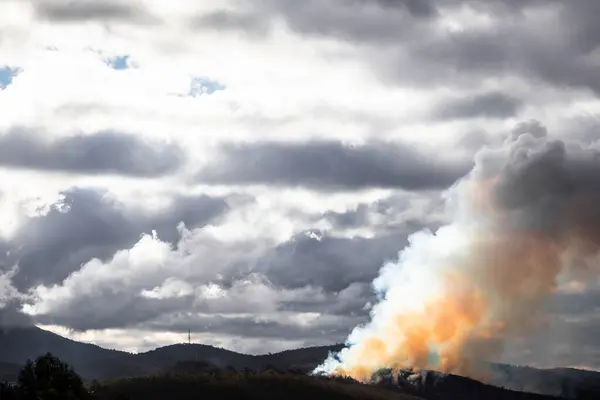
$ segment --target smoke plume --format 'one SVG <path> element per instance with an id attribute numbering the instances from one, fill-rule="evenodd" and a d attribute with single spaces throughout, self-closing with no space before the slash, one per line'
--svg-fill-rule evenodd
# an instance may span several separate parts
<path id="1" fill-rule="evenodd" d="M 431 369 L 481 378 L 472 360 L 491 360 L 502 354 L 506 340 L 527 332 L 541 314 L 541 307 L 556 291 L 561 281 L 584 281 L 597 272 L 600 238 L 600 150 L 575 143 L 550 139 L 540 123 L 531 122 L 518 125 L 500 148 L 485 148 L 477 154 L 473 170 L 447 193 L 447 206 L 453 217 L 452 222 L 433 233 L 426 231 L 414 234 L 396 262 L 385 264 L 373 284 L 380 300 L 372 309 L 370 322 L 354 329 L 347 339 L 347 346 L 339 353 L 331 356 L 314 372 L 350 376 L 363 381 L 369 381 L 375 372 L 383 368 Z"/>

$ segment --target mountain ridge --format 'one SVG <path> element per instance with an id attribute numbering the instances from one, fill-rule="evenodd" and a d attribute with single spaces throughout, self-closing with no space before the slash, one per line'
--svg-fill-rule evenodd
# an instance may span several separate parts
<path id="1" fill-rule="evenodd" d="M 135 353 L 106 349 L 93 344 L 75 341 L 37 327 L 0 329 L 0 377 L 15 376 L 18 371 L 17 366 L 21 365 L 28 359 L 33 359 L 42 354 L 50 352 L 73 366 L 85 380 L 109 380 L 137 376 L 143 376 L 162 372 L 183 361 L 202 361 L 219 368 L 249 369 L 258 370 L 270 368 L 308 373 L 326 358 L 330 352 L 340 351 L 343 345 L 339 344 L 286 350 L 281 352 L 255 355 L 241 353 L 204 344 L 182 343 L 159 347 L 145 352 Z M 567 368 L 540 369 L 528 367 L 489 363 L 494 374 L 492 385 L 518 391 L 573 398 L 581 387 L 591 387 L 600 399 L 600 389 L 594 386 L 596 381 L 600 382 L 600 372 Z"/>

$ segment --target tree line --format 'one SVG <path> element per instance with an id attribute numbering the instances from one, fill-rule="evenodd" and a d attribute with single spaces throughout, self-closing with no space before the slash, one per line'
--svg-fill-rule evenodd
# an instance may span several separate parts
<path id="1" fill-rule="evenodd" d="M 0 400 L 79 400 L 90 399 L 91 395 L 86 388 L 82 379 L 74 370 L 73 368 L 50 353 L 39 357 L 34 361 L 28 360 L 20 371 L 16 382 L 8 382 L 0 383 Z"/>
<path id="2" fill-rule="evenodd" d="M 50 353 L 46 353 L 33 361 L 28 360 L 21 369 L 15 382 L 0 383 L 0 400 L 124 400 L 131 399 L 158 400 L 175 398 L 182 399 L 196 399 L 199 395 L 206 399 L 266 399 L 286 397 L 288 400 L 310 398 L 347 399 L 415 399 L 396 389 L 391 391 L 377 385 L 362 385 L 350 379 L 340 378 L 311 377 L 300 371 L 284 371 L 272 366 L 262 371 L 249 370 L 237 371 L 232 368 L 221 369 L 205 362 L 183 362 L 162 373 L 143 377 L 119 379 L 115 381 L 100 383 L 95 381 L 86 384 L 70 365 Z M 531 398 L 549 398 L 506 390 L 502 399 Z M 449 393 L 419 393 L 417 397 L 432 400 L 444 400 Z M 586 392 L 580 389 L 574 400 L 598 399 L 597 391 Z"/>

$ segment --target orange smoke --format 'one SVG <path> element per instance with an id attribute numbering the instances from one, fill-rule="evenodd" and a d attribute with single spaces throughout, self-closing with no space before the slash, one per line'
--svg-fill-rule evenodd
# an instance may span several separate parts
<path id="1" fill-rule="evenodd" d="M 349 346 L 335 358 L 330 357 L 317 371 L 349 376 L 361 381 L 369 381 L 380 368 L 434 369 L 443 372 L 454 373 L 485 380 L 488 375 L 475 364 L 475 360 L 491 360 L 502 354 L 504 340 L 523 334 L 534 325 L 543 302 L 556 292 L 558 277 L 567 270 L 565 254 L 575 254 L 577 260 L 597 254 L 600 247 L 600 229 L 586 221 L 584 207 L 590 206 L 580 199 L 559 210 L 553 216 L 555 224 L 547 232 L 533 224 L 529 226 L 526 213 L 500 208 L 493 200 L 499 179 L 472 180 L 463 183 L 458 221 L 432 234 L 415 241 L 402 253 L 397 264 L 383 270 L 379 279 L 395 281 L 384 285 L 387 296 L 376 307 L 369 323 L 356 329 L 349 339 Z M 434 292 L 419 289 L 426 288 L 427 279 L 433 279 Z M 410 308 L 404 307 L 407 300 L 420 306 Z M 423 265 L 421 260 L 429 260 L 430 265 Z M 428 276 L 424 271 L 435 271 Z"/>
<path id="2" fill-rule="evenodd" d="M 483 293 L 471 284 L 463 277 L 456 275 L 448 275 L 446 283 L 446 293 L 426 304 L 422 311 L 396 315 L 384 329 L 385 337 L 374 335 L 357 344 L 353 349 L 358 359 L 369 360 L 368 363 L 355 365 L 349 368 L 339 367 L 335 369 L 335 374 L 349 376 L 362 381 L 369 381 L 375 371 L 370 365 L 385 366 L 394 370 L 405 368 L 423 369 L 433 364 L 430 355 L 433 347 L 439 351 L 437 366 L 441 372 L 468 373 L 473 376 L 479 375 L 468 360 L 463 357 L 462 350 L 466 342 L 471 338 L 491 338 L 502 330 L 503 323 L 496 321 L 485 321 L 486 310 L 489 306 Z"/>

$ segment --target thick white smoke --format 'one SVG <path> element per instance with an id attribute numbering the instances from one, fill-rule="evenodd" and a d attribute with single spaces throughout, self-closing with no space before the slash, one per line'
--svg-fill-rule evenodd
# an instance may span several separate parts
<path id="1" fill-rule="evenodd" d="M 544 303 L 555 291 L 560 275 L 580 276 L 582 272 L 595 273 L 600 240 L 600 177 L 600 151 L 577 144 L 549 139 L 538 124 L 521 124 L 500 148 L 483 150 L 477 155 L 474 169 L 448 192 L 447 204 L 452 215 L 452 223 L 434 232 L 420 232 L 413 235 L 407 248 L 400 252 L 398 261 L 384 265 L 373 285 L 381 300 L 372 308 L 371 319 L 366 325 L 355 328 L 347 339 L 347 346 L 339 354 L 330 356 L 315 372 L 350 376 L 366 382 L 381 368 L 427 368 L 479 377 L 472 360 L 495 358 L 502 352 L 505 341 L 527 330 Z"/>

